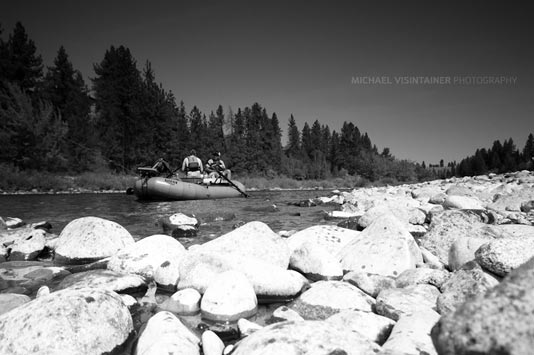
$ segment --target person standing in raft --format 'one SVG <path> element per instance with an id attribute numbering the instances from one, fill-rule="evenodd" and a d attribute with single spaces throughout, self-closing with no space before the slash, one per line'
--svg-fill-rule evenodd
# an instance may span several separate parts
<path id="1" fill-rule="evenodd" d="M 228 168 L 227 170 L 224 163 L 220 158 L 221 156 L 220 152 L 214 152 L 213 155 L 212 159 L 209 159 L 206 166 L 206 171 L 209 172 L 209 177 L 212 178 L 218 178 L 220 175 L 221 172 L 226 178 L 231 179 L 231 172 Z"/>
<path id="2" fill-rule="evenodd" d="M 190 151 L 190 155 L 183 160 L 182 169 L 183 173 L 184 171 L 187 177 L 196 177 L 201 178 L 201 175 L 203 171 L 203 167 L 202 162 L 196 155 L 196 151 L 194 149 Z"/>

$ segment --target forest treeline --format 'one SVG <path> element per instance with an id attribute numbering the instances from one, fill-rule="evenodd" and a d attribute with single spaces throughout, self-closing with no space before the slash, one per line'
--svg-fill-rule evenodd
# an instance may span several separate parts
<path id="1" fill-rule="evenodd" d="M 73 67 L 65 48 L 60 47 L 52 65 L 45 68 L 34 41 L 30 39 L 22 23 L 18 23 L 5 41 L 0 28 L 0 162 L 21 170 L 39 170 L 60 173 L 78 173 L 88 171 L 133 172 L 137 166 L 150 165 L 158 158 L 164 158 L 177 168 L 191 149 L 195 149 L 198 156 L 207 161 L 213 151 L 220 151 L 225 162 L 234 172 L 266 177 L 285 176 L 298 179 L 324 179 L 349 175 L 357 175 L 372 181 L 388 179 L 394 182 L 410 182 L 454 175 L 467 175 L 487 171 L 528 167 L 532 153 L 532 147 L 519 152 L 510 140 L 499 148 L 477 151 L 474 157 L 467 158 L 459 164 L 452 163 L 429 166 L 395 158 L 387 147 L 379 151 L 368 135 L 351 122 L 345 122 L 338 133 L 317 120 L 298 129 L 294 116 L 288 118 L 287 129 L 288 143 L 283 147 L 281 123 L 275 112 L 270 113 L 257 102 L 248 107 L 224 110 L 221 104 L 213 112 L 203 113 L 195 106 L 189 109 L 169 91 L 156 81 L 156 73 L 148 60 L 140 69 L 130 50 L 123 46 L 112 46 L 105 51 L 101 62 L 94 64 L 94 74 L 89 85 L 85 82 L 81 73 Z"/>

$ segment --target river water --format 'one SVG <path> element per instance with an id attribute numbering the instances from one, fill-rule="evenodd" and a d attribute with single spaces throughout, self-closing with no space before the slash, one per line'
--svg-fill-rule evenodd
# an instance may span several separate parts
<path id="1" fill-rule="evenodd" d="M 18 217 L 27 222 L 49 221 L 52 225 L 52 232 L 58 234 L 68 222 L 80 217 L 89 216 L 96 216 L 117 222 L 128 230 L 136 240 L 155 234 L 163 233 L 162 227 L 157 223 L 160 218 L 179 212 L 196 216 L 201 222 L 197 238 L 180 240 L 187 247 L 192 244 L 201 244 L 232 230 L 234 225 L 239 222 L 262 221 L 271 227 L 276 232 L 284 230 L 300 230 L 313 225 L 336 223 L 324 219 L 324 211 L 332 211 L 335 207 L 325 205 L 307 208 L 290 204 L 311 198 L 332 195 L 328 190 L 294 190 L 292 191 L 252 191 L 249 198 L 232 198 L 228 199 L 160 202 L 139 202 L 134 196 L 123 194 L 60 194 L 4 195 L 0 196 L 0 217 Z"/>

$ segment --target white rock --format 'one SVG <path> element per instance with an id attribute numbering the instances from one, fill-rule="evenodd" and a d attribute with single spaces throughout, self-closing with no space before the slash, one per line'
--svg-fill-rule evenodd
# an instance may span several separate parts
<path id="1" fill-rule="evenodd" d="M 58 286 L 57 289 L 62 289 L 69 288 L 73 289 L 88 288 L 96 288 L 119 292 L 124 290 L 140 288 L 146 284 L 144 279 L 137 275 L 130 275 L 122 274 L 107 270 L 98 269 L 89 271 L 72 274 L 64 278 Z"/>
<path id="2" fill-rule="evenodd" d="M 361 233 L 357 231 L 330 225 L 316 225 L 297 232 L 287 239 L 287 243 L 290 250 L 292 252 L 300 247 L 305 242 L 316 244 L 332 255 L 335 256 L 350 242 L 356 238 Z"/>
<path id="3" fill-rule="evenodd" d="M 129 308 L 137 304 L 137 300 L 132 296 L 127 294 L 122 294 L 120 295 L 122 299 L 124 304 Z"/>
<path id="4" fill-rule="evenodd" d="M 343 280 L 357 287 L 363 291 L 367 294 L 374 298 L 384 289 L 391 288 L 395 287 L 395 280 L 393 277 L 362 272 L 351 271 L 344 275 Z"/>
<path id="5" fill-rule="evenodd" d="M 188 288 L 179 291 L 175 293 L 169 298 L 165 302 L 165 303 L 159 306 L 161 309 L 172 312 L 182 315 L 192 315 L 197 314 L 200 310 L 200 304 L 201 296 L 199 292 L 195 289 Z"/>
<path id="6" fill-rule="evenodd" d="M 121 273 L 136 274 L 149 279 L 153 278 L 156 271 L 162 264 L 179 261 L 186 251 L 185 248 L 178 240 L 166 235 L 153 235 L 137 241 L 133 244 L 126 247 L 111 257 L 107 267 L 110 270 Z"/>
<path id="7" fill-rule="evenodd" d="M 176 213 L 170 216 L 169 217 L 169 222 L 174 225 L 191 225 L 193 226 L 198 225 L 198 220 L 194 217 L 190 217 L 182 213 Z"/>
<path id="8" fill-rule="evenodd" d="M 141 334 L 138 341 L 135 355 L 158 355 L 171 353 L 175 355 L 200 355 L 199 340 L 176 316 L 169 312 L 162 311 L 150 318 L 146 325 L 145 329 Z"/>
<path id="9" fill-rule="evenodd" d="M 222 355 L 224 350 L 225 346 L 223 342 L 212 330 L 207 330 L 202 333 L 201 340 L 202 338 L 202 343 L 203 355 Z"/>
<path id="10" fill-rule="evenodd" d="M 19 294 L 13 293 L 0 293 L 0 315 L 8 312 L 22 305 L 31 301 L 30 297 L 26 295 Z"/>
<path id="11" fill-rule="evenodd" d="M 481 201 L 474 197 L 463 196 L 455 195 L 449 195 L 445 200 L 442 205 L 446 208 L 457 209 L 484 209 L 484 206 Z"/>
<path id="12" fill-rule="evenodd" d="M 489 240 L 485 238 L 467 237 L 462 236 L 455 240 L 451 246 L 449 251 L 448 262 L 449 269 L 453 271 L 460 269 L 465 263 L 475 260 L 475 253 L 478 248 L 484 244 L 488 243 Z"/>
<path id="13" fill-rule="evenodd" d="M 534 238 L 530 237 L 519 237 L 515 238 L 506 238 L 493 240 L 486 244 L 484 244 L 476 251 L 475 256 L 477 262 L 485 269 L 499 276 L 505 276 L 513 270 L 526 262 L 534 256 Z"/>
<path id="14" fill-rule="evenodd" d="M 326 319 L 326 322 L 330 323 L 339 328 L 343 328 L 349 330 L 358 332 L 371 340 L 379 344 L 383 344 L 388 337 L 392 328 L 396 322 L 391 319 L 375 314 L 375 313 L 356 310 L 343 310 L 338 313 L 333 315 Z"/>
<path id="15" fill-rule="evenodd" d="M 217 275 L 204 294 L 201 301 L 201 313 L 203 318 L 210 320 L 222 322 L 229 322 L 238 320 L 240 318 L 245 318 L 253 316 L 257 311 L 257 299 L 252 286 L 245 275 L 240 272 L 232 270 Z"/>
<path id="16" fill-rule="evenodd" d="M 165 260 L 155 271 L 154 274 L 154 281 L 156 281 L 158 285 L 162 286 L 162 288 L 174 291 L 176 288 L 180 275 L 180 265 L 181 259 L 185 256 L 187 252 L 179 259 Z"/>
<path id="17" fill-rule="evenodd" d="M 384 215 L 382 218 L 378 219 L 368 227 L 354 240 L 347 245 L 339 254 L 344 271 L 361 271 L 388 276 L 396 276 L 408 269 L 415 268 L 417 264 L 422 263 L 422 256 L 420 251 L 412 236 L 406 229 L 404 224 L 399 221 L 394 216 Z"/>
<path id="18" fill-rule="evenodd" d="M 272 318 L 276 321 L 300 321 L 305 319 L 299 314 L 295 311 L 291 309 L 286 306 L 281 306 L 279 307 L 273 311 Z"/>
<path id="19" fill-rule="evenodd" d="M 395 325 L 387 341 L 382 347 L 382 351 L 386 354 L 420 354 L 437 355 L 430 334 L 432 327 L 436 324 L 440 317 L 438 313 L 432 310 L 421 310 L 416 313 L 402 315 Z"/>
<path id="20" fill-rule="evenodd" d="M 437 299 L 440 294 L 439 290 L 434 286 L 423 284 L 418 284 L 401 288 L 396 288 L 386 289 L 380 292 L 376 299 L 376 303 L 375 310 L 377 314 L 390 318 L 397 321 L 402 315 L 416 313 L 422 310 L 436 309 L 436 303 Z"/>
<path id="21" fill-rule="evenodd" d="M 38 298 L 50 294 L 50 288 L 49 290 L 48 286 L 44 285 L 39 288 L 36 294 L 36 298 Z"/>
<path id="22" fill-rule="evenodd" d="M 64 228 L 60 234 L 55 250 L 56 254 L 56 261 L 64 262 L 73 262 L 92 261 L 104 258 L 113 255 L 117 252 L 125 247 L 134 243 L 134 239 L 128 231 L 117 223 L 97 217 L 83 217 L 72 221 Z"/>
<path id="23" fill-rule="evenodd" d="M 308 241 L 303 243 L 291 253 L 290 264 L 291 268 L 301 272 L 310 279 L 315 280 L 338 280 L 342 278 L 343 274 L 343 270 L 341 264 L 334 255 L 331 254 L 319 245 L 310 241 Z"/>
<path id="24" fill-rule="evenodd" d="M 10 261 L 23 260 L 23 261 L 36 259 L 38 255 L 45 247 L 46 242 L 45 235 L 47 234 L 44 230 L 40 229 L 29 229 L 26 236 L 22 238 L 16 240 L 10 247 L 11 251 L 10 256 Z"/>
<path id="25" fill-rule="evenodd" d="M 0 354 L 24 355 L 31 354 L 80 354 L 97 355 L 110 352 L 117 346 L 124 343 L 133 329 L 133 323 L 130 313 L 119 295 L 113 292 L 96 288 L 94 289 L 67 289 L 54 292 L 46 296 L 40 297 L 0 316 Z"/>

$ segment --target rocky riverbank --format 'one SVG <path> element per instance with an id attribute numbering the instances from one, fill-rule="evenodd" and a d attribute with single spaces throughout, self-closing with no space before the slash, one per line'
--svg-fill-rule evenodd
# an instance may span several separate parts
<path id="1" fill-rule="evenodd" d="M 37 353 L 132 354 L 304 354 L 471 354 L 476 353 L 529 354 L 534 343 L 534 297 L 534 173 L 525 171 L 509 174 L 434 181 L 420 184 L 355 190 L 296 203 L 304 208 L 326 203 L 339 205 L 339 210 L 328 214 L 329 224 L 317 225 L 298 231 L 274 231 L 261 221 L 249 222 L 209 242 L 185 248 L 180 241 L 181 235 L 193 235 L 199 221 L 178 214 L 160 222 L 166 234 L 149 236 L 136 242 L 124 227 L 101 218 L 85 217 L 72 221 L 56 236 L 46 222 L 24 225 L 20 220 L 3 218 L 0 222 L 0 301 L 0 353 L 19 354 Z M 339 218 L 338 226 L 330 224 Z"/>

